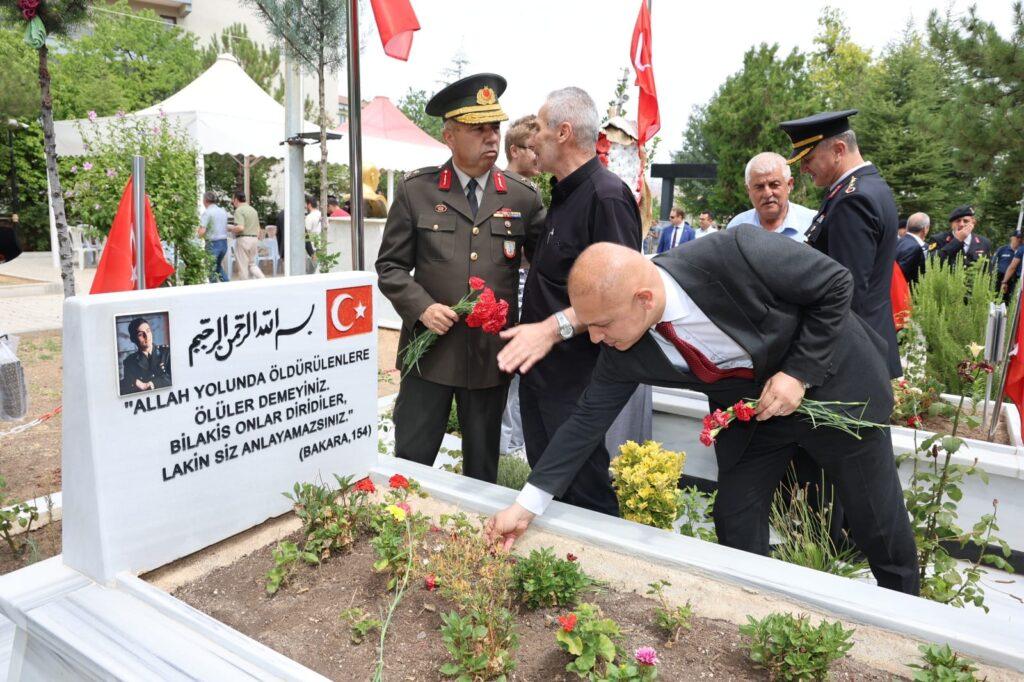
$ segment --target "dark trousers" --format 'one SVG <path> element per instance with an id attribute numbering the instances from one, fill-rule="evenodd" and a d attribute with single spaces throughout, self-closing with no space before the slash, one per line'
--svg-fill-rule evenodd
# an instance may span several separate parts
<path id="1" fill-rule="evenodd" d="M 562 392 L 547 391 L 541 392 L 536 390 L 526 381 L 521 381 L 519 387 L 520 408 L 527 459 L 532 467 L 540 459 L 558 428 L 568 420 L 573 413 L 580 394 L 574 391 Z M 565 493 L 559 500 L 568 504 L 619 517 L 618 501 L 612 487 L 609 472 L 610 457 L 603 440 L 585 462 Z"/>
<path id="2" fill-rule="evenodd" d="M 888 429 L 866 429 L 861 431 L 861 441 L 830 428 L 812 429 L 799 415 L 773 419 L 760 425 L 737 464 L 719 472 L 719 489 L 714 511 L 716 530 L 720 544 L 764 555 L 769 553 L 769 509 L 773 495 L 800 447 L 822 467 L 845 511 L 851 538 L 868 560 L 872 572 L 882 587 L 916 595 L 920 588 L 916 548 L 897 472 Z"/>
<path id="3" fill-rule="evenodd" d="M 454 396 L 462 436 L 463 474 L 479 480 L 495 483 L 497 475 L 501 422 L 507 396 L 508 385 L 484 389 L 472 389 L 448 386 L 431 382 L 409 374 L 402 380 L 394 411 L 396 457 L 432 466 L 441 446 Z"/>

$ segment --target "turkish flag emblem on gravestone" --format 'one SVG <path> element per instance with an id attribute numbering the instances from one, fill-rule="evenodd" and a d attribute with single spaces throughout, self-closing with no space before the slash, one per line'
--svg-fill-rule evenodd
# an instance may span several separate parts
<path id="1" fill-rule="evenodd" d="M 373 328 L 373 286 L 361 286 L 328 290 L 326 294 L 327 330 L 327 339 L 329 340 L 372 332 Z"/>

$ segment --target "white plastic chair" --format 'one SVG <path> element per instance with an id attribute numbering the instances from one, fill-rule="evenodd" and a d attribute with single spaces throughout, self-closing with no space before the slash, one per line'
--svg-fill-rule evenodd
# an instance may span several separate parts
<path id="1" fill-rule="evenodd" d="M 280 256 L 276 237 L 266 237 L 260 241 L 257 251 L 256 264 L 258 268 L 261 262 L 268 261 L 272 261 L 272 275 L 277 275 L 280 261 Z"/>
<path id="2" fill-rule="evenodd" d="M 85 254 L 88 253 L 92 255 L 93 264 L 98 263 L 103 246 L 92 239 L 87 239 L 84 237 L 85 225 L 79 224 L 80 225 L 69 226 L 69 230 L 72 242 L 72 247 L 78 262 L 78 267 L 81 271 L 85 269 Z"/>

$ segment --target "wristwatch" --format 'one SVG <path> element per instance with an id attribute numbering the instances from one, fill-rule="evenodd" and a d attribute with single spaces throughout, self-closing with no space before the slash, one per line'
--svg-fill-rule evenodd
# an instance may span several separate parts
<path id="1" fill-rule="evenodd" d="M 564 313 L 559 311 L 554 314 L 558 327 L 559 334 L 563 340 L 570 340 L 575 334 L 574 328 Z"/>

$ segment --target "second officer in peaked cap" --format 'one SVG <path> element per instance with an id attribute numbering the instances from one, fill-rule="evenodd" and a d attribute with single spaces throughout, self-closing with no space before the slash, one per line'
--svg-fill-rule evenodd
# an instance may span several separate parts
<path id="1" fill-rule="evenodd" d="M 501 422 L 510 376 L 498 370 L 496 356 L 503 343 L 499 337 L 468 326 L 450 307 L 467 294 L 469 277 L 481 277 L 499 298 L 509 302 L 509 326 L 518 320 L 518 273 L 524 253 L 530 255 L 543 226 L 545 213 L 539 192 L 524 177 L 495 167 L 500 143 L 500 123 L 509 119 L 498 102 L 507 85 L 503 76 L 483 72 L 451 83 L 431 98 L 425 111 L 444 120 L 443 138 L 452 156 L 442 164 L 409 172 L 396 186 L 376 265 L 381 290 L 402 319 L 397 367 L 403 374 L 394 412 L 396 456 L 430 465 L 438 455 L 454 397 L 463 444 L 463 473 L 488 482 L 496 481 Z M 404 367 L 400 355 L 414 334 L 428 329 L 441 335 L 415 367 Z"/>

